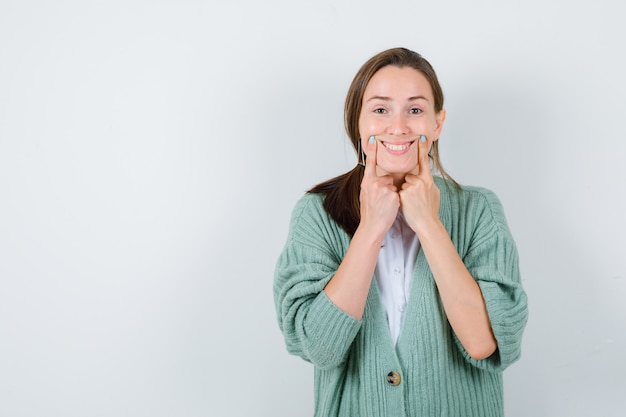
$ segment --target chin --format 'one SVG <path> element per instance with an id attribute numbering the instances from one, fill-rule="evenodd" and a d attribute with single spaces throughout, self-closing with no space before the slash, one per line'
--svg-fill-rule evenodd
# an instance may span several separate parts
<path id="1" fill-rule="evenodd" d="M 410 172 L 415 169 L 417 165 L 416 163 L 399 164 L 379 164 L 379 167 L 389 174 L 394 175 L 404 175 Z"/>

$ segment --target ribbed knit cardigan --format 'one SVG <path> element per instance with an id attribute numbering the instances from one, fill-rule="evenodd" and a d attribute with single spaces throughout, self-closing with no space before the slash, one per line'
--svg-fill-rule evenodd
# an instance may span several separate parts
<path id="1" fill-rule="evenodd" d="M 527 319 L 527 297 L 521 285 L 516 246 L 508 228 L 500 202 L 492 192 L 483 188 L 463 186 L 461 191 L 446 187 L 441 178 L 435 177 L 441 194 L 440 217 L 465 265 L 479 285 L 485 301 L 498 348 L 490 358 L 478 361 L 468 355 L 448 323 L 434 279 L 423 252 L 418 254 L 410 296 L 400 336 L 395 347 L 391 338 L 384 308 L 379 296 L 376 279 L 372 281 L 363 316 L 360 321 L 347 314 L 333 304 L 323 290 L 341 263 L 351 239 L 323 210 L 323 196 L 309 193 L 302 197 L 293 210 L 287 242 L 277 262 L 274 280 L 274 295 L 279 324 L 289 352 L 313 363 L 315 371 L 315 417 L 388 417 L 406 416 L 415 417 L 493 417 L 504 415 L 502 371 L 519 358 L 522 335 Z M 392 371 L 400 375 L 400 383 L 392 386 L 386 378 Z"/>

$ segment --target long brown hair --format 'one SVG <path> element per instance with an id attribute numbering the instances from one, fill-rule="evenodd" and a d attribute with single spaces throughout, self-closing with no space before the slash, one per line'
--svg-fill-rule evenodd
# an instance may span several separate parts
<path id="1" fill-rule="evenodd" d="M 434 98 L 434 109 L 437 114 L 443 109 L 444 96 L 435 72 L 429 62 L 419 54 L 405 48 L 394 48 L 379 53 L 368 60 L 360 69 L 355 76 L 348 90 L 344 110 L 344 124 L 348 136 L 358 157 L 361 139 L 358 125 L 364 92 L 373 75 L 382 68 L 390 65 L 400 67 L 410 67 L 423 74 L 430 84 Z M 325 195 L 324 206 L 326 211 L 349 235 L 353 236 L 360 222 L 360 187 L 364 172 L 364 166 L 358 165 L 353 169 L 346 173 L 314 186 L 309 192 Z M 431 163 L 446 181 L 446 187 L 449 180 L 458 189 L 459 185 L 448 175 L 441 164 L 438 148 L 438 141 L 434 141 L 429 154 Z"/>

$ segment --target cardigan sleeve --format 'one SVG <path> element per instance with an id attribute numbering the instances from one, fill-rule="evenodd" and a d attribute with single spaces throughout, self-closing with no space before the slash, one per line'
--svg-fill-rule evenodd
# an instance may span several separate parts
<path id="1" fill-rule="evenodd" d="M 463 259 L 468 270 L 478 283 L 485 301 L 493 332 L 497 343 L 497 350 L 490 357 L 483 360 L 472 359 L 455 336 L 456 342 L 466 359 L 478 368 L 494 371 L 502 371 L 521 357 L 522 336 L 528 316 L 527 296 L 522 287 L 517 249 L 508 227 L 500 201 L 490 190 L 479 189 L 471 196 L 474 201 L 469 205 L 480 208 L 468 211 L 472 213 L 468 221 L 476 224 Z"/>
<path id="2" fill-rule="evenodd" d="M 288 352 L 299 356 L 322 369 L 338 366 L 346 360 L 350 347 L 362 323 L 334 305 L 323 290 L 336 271 L 341 261 L 333 247 L 336 241 L 338 233 L 343 233 L 328 217 L 323 210 L 320 195 L 307 195 L 298 202 L 293 212 L 287 242 L 276 264 L 273 292 L 279 326 L 283 334 Z"/>

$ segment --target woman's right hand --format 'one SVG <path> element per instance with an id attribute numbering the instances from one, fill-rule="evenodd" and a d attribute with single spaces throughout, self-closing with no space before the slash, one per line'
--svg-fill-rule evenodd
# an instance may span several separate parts
<path id="1" fill-rule="evenodd" d="M 367 156 L 364 174 L 361 184 L 360 197 L 360 210 L 361 218 L 360 223 L 351 240 L 347 251 L 339 267 L 324 289 L 330 300 L 339 308 L 356 319 L 361 320 L 363 314 L 373 275 L 383 239 L 395 220 L 400 206 L 399 194 L 390 175 L 377 176 L 377 140 L 366 145 Z"/>
<path id="2" fill-rule="evenodd" d="M 366 145 L 366 152 L 367 156 L 365 165 L 364 176 L 361 183 L 360 198 L 360 214 L 361 216 L 359 228 L 364 228 L 382 239 L 395 221 L 400 205 L 400 200 L 398 190 L 394 183 L 391 175 L 378 176 L 376 166 L 378 141 L 372 136 Z"/>

